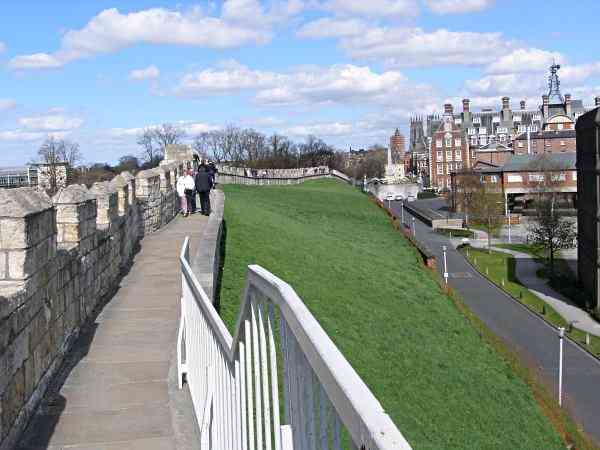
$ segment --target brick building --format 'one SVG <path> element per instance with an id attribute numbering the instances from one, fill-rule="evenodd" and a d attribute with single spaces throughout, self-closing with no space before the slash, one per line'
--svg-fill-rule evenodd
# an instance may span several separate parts
<path id="1" fill-rule="evenodd" d="M 410 133 L 409 150 L 413 156 L 413 168 L 417 155 L 423 154 L 423 148 L 427 148 L 429 156 L 428 160 L 432 186 L 441 187 L 434 182 L 433 174 L 438 175 L 438 167 L 434 166 L 433 157 L 437 155 L 434 136 L 438 131 L 442 122 L 451 120 L 454 126 L 460 130 L 468 146 L 469 158 L 474 167 L 500 167 L 514 154 L 529 154 L 575 152 L 574 124 L 577 118 L 592 108 L 584 105 L 582 100 L 573 99 L 569 94 L 561 95 L 558 73 L 560 66 L 553 64 L 548 79 L 548 93 L 542 96 L 542 102 L 538 107 L 528 108 L 525 100 L 520 100 L 518 109 L 512 109 L 509 96 L 502 97 L 499 109 L 484 109 L 476 112 L 471 110 L 470 99 L 462 99 L 462 112 L 449 114 L 445 112 L 443 116 L 432 114 L 424 118 L 416 117 L 410 120 Z M 595 102 L 596 106 L 600 106 L 600 97 L 596 97 Z"/>
<path id="2" fill-rule="evenodd" d="M 392 152 L 400 155 L 404 155 L 405 151 L 405 139 L 404 134 L 400 133 L 398 129 L 396 129 L 394 134 L 390 138 L 390 148 Z"/>
<path id="3" fill-rule="evenodd" d="M 453 119 L 453 108 L 451 104 L 444 105 L 444 114 L 440 123 L 437 127 L 432 136 L 430 156 L 430 175 L 431 185 L 440 189 L 450 189 L 451 185 L 451 173 L 472 167 L 468 145 L 461 128 Z"/>

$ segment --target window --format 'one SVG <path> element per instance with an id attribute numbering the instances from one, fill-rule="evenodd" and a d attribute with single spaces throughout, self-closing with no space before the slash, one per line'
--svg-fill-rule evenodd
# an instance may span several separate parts
<path id="1" fill-rule="evenodd" d="M 507 175 L 507 182 L 510 183 L 520 183 L 523 181 L 521 175 L 514 175 L 511 174 Z"/>
<path id="2" fill-rule="evenodd" d="M 455 139 L 455 147 L 460 147 L 462 143 L 461 140 L 462 139 Z"/>
<path id="3" fill-rule="evenodd" d="M 453 151 L 449 150 L 447 151 L 446 152 L 446 160 L 448 161 L 452 161 L 452 152 Z"/>
<path id="4" fill-rule="evenodd" d="M 577 181 L 577 171 L 570 172 L 572 173 L 572 179 L 573 181 Z"/>
<path id="5" fill-rule="evenodd" d="M 476 124 L 480 124 L 481 122 L 481 121 L 480 117 L 473 117 L 473 123 Z"/>
<path id="6" fill-rule="evenodd" d="M 552 181 L 565 181 L 566 179 L 566 173 L 562 172 L 557 174 L 556 173 L 552 174 Z"/>
<path id="7" fill-rule="evenodd" d="M 475 150 L 472 150 L 471 155 L 473 159 L 476 157 L 476 153 Z"/>
<path id="8" fill-rule="evenodd" d="M 446 137 L 445 140 L 445 147 L 448 148 L 452 147 L 452 138 L 450 137 Z"/>
<path id="9" fill-rule="evenodd" d="M 492 118 L 493 123 L 500 123 L 500 117 L 498 116 L 493 116 L 493 120 Z"/>
<path id="10" fill-rule="evenodd" d="M 537 132 L 538 130 L 538 126 L 536 125 L 534 125 L 530 127 L 530 131 L 533 132 Z"/>
<path id="11" fill-rule="evenodd" d="M 524 125 L 518 125 L 517 130 L 518 133 L 523 133 L 527 131 L 527 127 Z"/>
<path id="12" fill-rule="evenodd" d="M 557 125 L 557 129 L 559 130 L 563 130 L 563 123 L 558 123 Z"/>
<path id="13" fill-rule="evenodd" d="M 505 134 L 501 134 L 499 137 L 500 142 L 503 142 L 503 144 L 506 140 L 506 136 Z"/>
<path id="14" fill-rule="evenodd" d="M 479 130 L 479 135 L 486 135 L 487 133 L 487 128 L 483 127 L 480 127 Z"/>
<path id="15" fill-rule="evenodd" d="M 462 151 L 459 149 L 458 148 L 455 152 L 455 159 L 457 160 L 461 160 L 462 158 Z"/>
<path id="16" fill-rule="evenodd" d="M 475 135 L 476 133 L 476 129 L 474 128 L 469 128 L 468 130 L 468 134 L 471 135 Z"/>
<path id="17" fill-rule="evenodd" d="M 516 122 L 521 122 L 521 116 L 517 115 L 516 114 L 513 118 L 513 121 Z"/>
<path id="18" fill-rule="evenodd" d="M 551 142 L 549 141 L 545 141 L 545 147 L 551 147 Z"/>
<path id="19" fill-rule="evenodd" d="M 480 145 L 484 146 L 485 145 L 487 144 L 487 137 L 485 136 L 481 136 L 480 139 Z"/>
<path id="20" fill-rule="evenodd" d="M 491 175 L 490 178 L 490 182 L 493 183 L 497 183 L 498 181 L 498 176 L 494 175 Z"/>
<path id="21" fill-rule="evenodd" d="M 566 145 L 565 141 L 561 140 L 560 143 L 561 146 L 565 146 Z"/>
<path id="22" fill-rule="evenodd" d="M 462 121 L 462 119 L 460 118 L 455 118 L 454 123 L 457 125 L 461 125 Z"/>
<path id="23" fill-rule="evenodd" d="M 471 144 L 472 146 L 476 146 L 478 140 L 476 136 L 472 136 L 471 139 Z"/>
<path id="24" fill-rule="evenodd" d="M 436 156 L 437 154 L 437 160 L 439 161 L 443 160 L 443 152 L 441 151 L 437 151 Z"/>
<path id="25" fill-rule="evenodd" d="M 531 173 L 528 175 L 528 179 L 529 181 L 538 182 L 543 182 L 544 180 L 544 176 L 543 174 L 535 173 Z"/>
<path id="26" fill-rule="evenodd" d="M 444 171 L 443 169 L 443 165 L 441 164 L 437 164 L 437 174 L 439 175 L 443 175 Z"/>
<path id="27" fill-rule="evenodd" d="M 521 141 L 519 141 L 517 145 L 519 149 L 520 148 L 523 148 L 524 146 L 523 142 Z"/>
<path id="28" fill-rule="evenodd" d="M 461 170 L 462 168 L 462 162 L 457 162 L 456 164 L 456 168 L 457 170 Z"/>
<path id="29" fill-rule="evenodd" d="M 442 146 L 442 140 L 438 140 L 440 139 L 436 140 L 436 147 L 441 148 Z"/>

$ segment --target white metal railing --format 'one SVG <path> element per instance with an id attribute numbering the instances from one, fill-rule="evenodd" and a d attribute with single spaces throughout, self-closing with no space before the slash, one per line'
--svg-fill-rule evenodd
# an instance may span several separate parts
<path id="1" fill-rule="evenodd" d="M 223 322 L 191 269 L 189 261 L 189 241 L 187 237 L 181 253 L 182 285 L 181 319 L 178 337 L 178 378 L 181 389 L 184 375 L 188 383 L 201 432 L 201 448 L 215 450 L 317 450 L 351 448 L 370 450 L 410 449 L 410 446 L 370 391 L 290 286 L 260 266 L 248 266 L 246 285 L 235 334 L 233 338 Z"/>

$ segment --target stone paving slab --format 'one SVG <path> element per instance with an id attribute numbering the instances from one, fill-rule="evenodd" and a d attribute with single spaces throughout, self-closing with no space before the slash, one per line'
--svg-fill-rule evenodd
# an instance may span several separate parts
<path id="1" fill-rule="evenodd" d="M 199 215 L 187 219 L 179 218 L 164 229 L 146 237 L 130 271 L 122 281 L 112 300 L 107 304 L 91 326 L 87 327 L 67 358 L 62 377 L 49 391 L 20 444 L 20 450 L 63 449 L 95 450 L 117 449 L 159 449 L 163 450 L 176 449 L 182 438 L 176 434 L 182 409 L 173 395 L 180 396 L 182 391 L 173 394 L 173 359 L 179 322 L 181 285 L 179 255 L 184 238 L 188 235 L 197 242 L 207 218 Z"/>

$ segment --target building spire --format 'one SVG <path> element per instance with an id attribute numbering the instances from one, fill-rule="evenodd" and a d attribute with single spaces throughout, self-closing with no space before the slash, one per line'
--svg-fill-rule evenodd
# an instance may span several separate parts
<path id="1" fill-rule="evenodd" d="M 549 95 L 549 104 L 564 104 L 564 99 L 560 91 L 560 81 L 558 75 L 558 70 L 562 67 L 554 61 L 551 67 L 550 65 L 550 74 L 548 78 Z"/>

